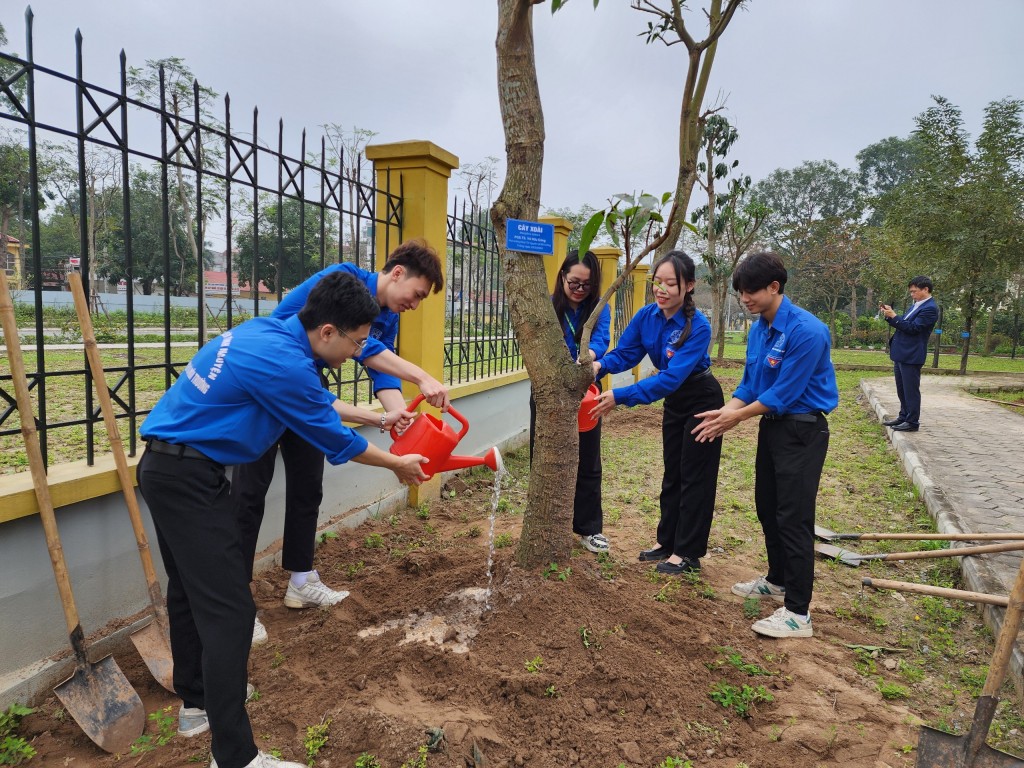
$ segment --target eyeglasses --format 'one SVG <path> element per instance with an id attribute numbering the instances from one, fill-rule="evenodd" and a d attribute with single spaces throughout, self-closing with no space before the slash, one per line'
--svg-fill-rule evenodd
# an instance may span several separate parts
<path id="1" fill-rule="evenodd" d="M 353 338 L 348 334 L 344 331 L 339 328 L 339 332 L 352 342 L 356 347 L 359 354 L 362 355 L 364 351 L 364 346 L 365 342 L 360 342 Z"/>
<path id="2" fill-rule="evenodd" d="M 591 282 L 584 282 L 574 279 L 567 279 L 566 283 L 571 292 L 585 292 L 591 288 Z"/>

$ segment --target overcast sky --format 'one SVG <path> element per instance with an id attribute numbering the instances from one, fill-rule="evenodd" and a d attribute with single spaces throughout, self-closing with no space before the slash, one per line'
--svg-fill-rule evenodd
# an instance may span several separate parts
<path id="1" fill-rule="evenodd" d="M 496 0 L 105 0 L 34 0 L 35 62 L 73 74 L 75 28 L 85 36 L 85 79 L 116 90 L 119 51 L 124 48 L 130 66 L 171 55 L 183 58 L 202 83 L 231 96 L 234 118 L 258 105 L 265 137 L 282 117 L 296 148 L 302 127 L 318 138 L 318 125 L 329 122 L 375 130 L 380 143 L 414 138 L 431 140 L 470 164 L 505 152 L 496 92 Z M 1024 1 L 1004 0 L 754 0 L 736 17 L 720 43 L 707 104 L 722 102 L 741 135 L 732 155 L 756 181 L 777 168 L 792 168 L 807 160 L 830 159 L 852 169 L 857 151 L 887 136 L 908 134 L 933 93 L 943 95 L 962 108 L 970 132 L 976 136 L 984 105 L 1001 97 L 1024 97 Z M 628 0 L 604 0 L 595 12 L 589 0 L 575 0 L 553 17 L 547 4 L 535 7 L 536 48 L 547 135 L 542 207 L 601 206 L 611 194 L 633 190 L 660 193 L 672 189 L 677 169 L 678 112 L 686 61 L 683 46 L 646 45 L 638 35 L 649 17 L 629 8 Z M 0 15 L 13 51 L 25 55 L 24 6 L 17 0 L 3 0 Z M 690 12 L 694 37 L 703 37 L 702 12 Z"/>

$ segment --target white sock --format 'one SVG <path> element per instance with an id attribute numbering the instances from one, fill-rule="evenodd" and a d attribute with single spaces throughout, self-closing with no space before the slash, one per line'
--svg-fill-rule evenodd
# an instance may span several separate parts
<path id="1" fill-rule="evenodd" d="M 306 584 L 309 575 L 318 573 L 315 571 L 309 571 L 307 572 L 291 572 L 290 582 L 296 589 L 300 588 Z"/>

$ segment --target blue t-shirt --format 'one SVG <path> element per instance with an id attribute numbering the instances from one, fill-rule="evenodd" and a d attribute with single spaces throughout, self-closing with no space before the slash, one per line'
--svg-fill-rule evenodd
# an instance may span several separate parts
<path id="1" fill-rule="evenodd" d="M 646 354 L 659 372 L 632 385 L 613 389 L 616 404 L 631 405 L 653 403 L 677 390 L 691 373 L 709 368 L 711 364 L 708 352 L 711 336 L 711 326 L 706 317 L 697 309 L 693 315 L 690 334 L 678 349 L 673 346 L 685 327 L 686 319 L 682 309 L 668 319 L 656 304 L 648 304 L 638 311 L 623 332 L 615 349 L 602 357 L 602 373 L 614 374 L 627 370 L 639 364 Z"/>
<path id="2" fill-rule="evenodd" d="M 341 464 L 367 450 L 366 439 L 343 424 L 332 404 L 337 398 L 322 386 L 307 334 L 296 316 L 285 320 L 265 316 L 248 321 L 205 344 L 143 422 L 140 432 L 144 439 L 157 439 L 173 444 L 190 446 L 223 465 L 253 462 L 276 442 L 286 427 L 325 453 L 331 464 Z"/>
<path id="3" fill-rule="evenodd" d="M 758 401 L 776 414 L 820 412 L 829 413 L 838 405 L 839 396 L 834 368 L 830 358 L 830 333 L 827 326 L 809 312 L 794 304 L 784 295 L 770 327 L 763 316 L 752 326 L 748 338 L 745 368 L 740 382 L 733 396 L 747 404 Z"/>
<path id="4" fill-rule="evenodd" d="M 293 289 L 286 295 L 272 313 L 271 317 L 287 318 L 297 314 L 303 307 L 313 287 L 324 277 L 335 272 L 342 271 L 355 276 L 365 285 L 373 297 L 377 298 L 377 287 L 378 273 L 370 272 L 350 263 L 333 264 L 315 274 Z M 388 308 L 381 306 L 380 313 L 371 324 L 370 332 L 362 353 L 354 357 L 359 363 L 385 350 L 396 351 L 395 343 L 399 326 L 399 315 Z M 368 367 L 367 372 L 374 385 L 374 393 L 386 389 L 401 389 L 401 380 L 396 377 L 376 371 Z"/>
<path id="5" fill-rule="evenodd" d="M 595 356 L 594 360 L 599 360 L 606 353 L 610 343 L 610 311 L 607 303 L 602 309 L 598 319 L 593 328 L 589 346 Z M 563 328 L 564 339 L 573 360 L 577 360 L 579 356 L 579 350 L 575 338 L 575 333 L 581 326 L 585 325 L 589 317 L 582 317 L 582 306 L 574 310 L 567 306 Z"/>

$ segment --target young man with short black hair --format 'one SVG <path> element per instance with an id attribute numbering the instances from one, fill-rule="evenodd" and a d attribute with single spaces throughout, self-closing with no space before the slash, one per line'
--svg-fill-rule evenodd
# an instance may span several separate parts
<path id="1" fill-rule="evenodd" d="M 212 768 L 300 768 L 300 764 L 281 761 L 257 749 L 245 708 L 247 667 L 255 609 L 248 578 L 251 556 L 246 561 L 224 466 L 254 461 L 289 427 L 319 449 L 333 465 L 351 461 L 390 469 L 403 483 L 418 484 L 426 478 L 420 466 L 423 456 L 398 457 L 367 443 L 365 438 L 342 424 L 342 418 L 374 423 L 377 414 L 342 403 L 322 386 L 315 360 L 339 367 L 362 346 L 379 309 L 358 278 L 339 273 L 325 278 L 311 291 L 301 312 L 287 319 L 254 318 L 206 343 L 152 410 L 139 431 L 148 445 L 137 467 L 138 484 L 152 517 L 168 580 L 167 593 L 175 692 L 182 698 L 178 729 L 183 736 L 212 731 Z M 404 411 L 391 416 L 393 424 L 408 424 L 411 415 Z"/>
<path id="2" fill-rule="evenodd" d="M 769 565 L 767 576 L 734 585 L 731 592 L 743 597 L 766 598 L 785 603 L 774 614 L 751 625 L 756 633 L 779 638 L 812 636 L 812 626 L 809 612 L 814 576 L 814 527 L 816 496 L 829 441 L 827 414 L 838 405 L 838 390 L 830 353 L 830 334 L 827 326 L 809 312 L 794 305 L 783 293 L 788 274 L 778 254 L 764 252 L 752 254 L 739 263 L 733 275 L 733 288 L 748 311 L 760 316 L 749 332 L 743 377 L 731 400 L 720 409 L 695 415 L 704 421 L 693 431 L 699 441 L 714 440 L 749 417 L 761 416 L 755 464 L 755 507 L 763 530 Z"/>
<path id="3" fill-rule="evenodd" d="M 406 408 L 401 389 L 402 379 L 417 385 L 428 403 L 446 411 L 449 404 L 447 388 L 419 367 L 398 356 L 395 352 L 400 313 L 415 309 L 431 292 L 440 293 L 444 284 L 441 262 L 435 251 L 421 240 L 411 240 L 395 248 L 380 272 L 370 272 L 350 263 L 331 264 L 290 291 L 270 316 L 285 319 L 299 311 L 315 286 L 328 276 L 341 273 L 352 275 L 365 285 L 380 309 L 371 325 L 368 339 L 352 357 L 367 368 L 376 396 L 385 410 L 382 420 Z M 235 467 L 232 479 L 234 496 L 244 552 L 248 560 L 250 581 L 267 492 L 273 479 L 279 448 L 286 478 L 282 568 L 291 572 L 283 603 L 291 609 L 333 606 L 349 595 L 348 591 L 332 589 L 322 582 L 313 567 L 316 532 L 323 492 L 324 457 L 322 451 L 291 429 L 287 431 L 255 462 Z M 266 629 L 258 619 L 254 619 L 253 644 L 267 640 Z"/>

